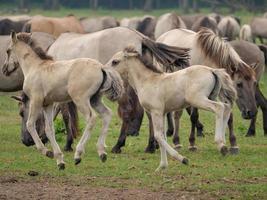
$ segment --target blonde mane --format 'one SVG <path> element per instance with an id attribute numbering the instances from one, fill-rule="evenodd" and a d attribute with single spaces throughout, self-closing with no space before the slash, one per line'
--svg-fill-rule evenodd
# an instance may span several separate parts
<path id="1" fill-rule="evenodd" d="M 254 70 L 250 67 L 244 62 L 241 59 L 234 49 L 230 46 L 230 44 L 215 34 L 210 30 L 206 28 L 202 28 L 197 34 L 196 37 L 196 41 L 199 48 L 201 49 L 205 56 L 213 62 L 217 64 L 219 68 L 225 68 L 228 73 L 232 76 L 237 73 L 244 77 L 246 79 L 251 79 L 254 74 Z"/>
<path id="2" fill-rule="evenodd" d="M 17 34 L 17 38 L 20 42 L 21 41 L 30 46 L 32 50 L 36 53 L 39 58 L 43 60 L 53 60 L 53 58 L 51 56 L 47 55 L 45 51 L 40 47 L 39 48 L 36 44 L 36 41 L 32 39 L 31 35 L 27 33 L 19 33 Z"/>

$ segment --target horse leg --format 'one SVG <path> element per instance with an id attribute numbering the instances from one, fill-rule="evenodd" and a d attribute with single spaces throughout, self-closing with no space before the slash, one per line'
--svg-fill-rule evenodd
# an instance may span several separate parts
<path id="1" fill-rule="evenodd" d="M 196 97 L 198 96 L 194 96 L 194 98 L 189 100 L 189 103 L 195 107 L 214 112 L 216 116 L 215 135 L 215 141 L 217 144 L 218 148 L 220 151 L 222 155 L 226 155 L 228 150 L 227 151 L 227 147 L 225 145 L 225 132 L 223 132 L 224 126 L 224 119 L 225 107 L 223 103 L 219 102 L 212 101 L 205 97 L 203 98 L 202 96 Z"/>
<path id="2" fill-rule="evenodd" d="M 239 150 L 238 145 L 237 147 L 236 137 L 233 130 L 233 114 L 231 111 L 230 114 L 228 121 L 229 137 L 230 145 L 231 145 L 230 149 L 230 153 L 233 154 L 237 154 Z"/>
<path id="3" fill-rule="evenodd" d="M 258 85 L 256 88 L 255 94 L 256 98 L 256 99 L 262 111 L 263 119 L 263 123 L 264 135 L 267 136 L 267 101 L 263 94 L 262 93 Z"/>
<path id="4" fill-rule="evenodd" d="M 72 147 L 71 146 L 73 142 L 73 136 L 71 127 L 70 122 L 70 115 L 66 107 L 66 103 L 65 105 L 60 105 L 60 109 L 62 116 L 65 126 L 67 134 L 65 148 L 64 146 L 64 151 L 73 151 Z"/>
<path id="5" fill-rule="evenodd" d="M 188 164 L 188 159 L 184 157 L 181 155 L 176 151 L 167 143 L 164 127 L 164 117 L 163 113 L 158 113 L 152 112 L 151 115 L 154 129 L 155 137 L 159 144 L 161 153 L 161 159 L 160 164 L 156 171 L 158 171 L 162 169 L 164 169 L 168 166 L 167 157 L 167 152 L 175 159 L 183 163 L 184 164 Z"/>
<path id="6" fill-rule="evenodd" d="M 146 112 L 147 116 L 149 120 L 149 137 L 148 144 L 145 150 L 146 153 L 154 153 L 156 149 L 156 142 L 154 136 L 154 132 L 152 120 L 150 113 Z"/>
<path id="7" fill-rule="evenodd" d="M 173 118 L 173 114 L 174 113 L 170 112 L 168 113 L 167 114 L 167 121 L 168 123 L 167 136 L 173 136 L 174 132 L 174 127 Z"/>
<path id="8" fill-rule="evenodd" d="M 88 98 L 88 96 L 79 97 L 79 95 L 77 95 L 77 97 L 73 95 L 72 98 L 78 109 L 83 115 L 87 123 L 82 136 L 77 146 L 76 147 L 75 156 L 74 154 L 75 165 L 79 164 L 81 161 L 81 156 L 84 152 L 86 143 L 90 138 L 91 134 L 90 132 L 92 129 L 95 123 L 96 117 L 96 115 L 93 109 L 92 108 Z"/>
<path id="9" fill-rule="evenodd" d="M 35 125 L 39 115 L 39 111 L 42 110 L 42 100 L 41 98 L 39 102 L 38 100 L 35 102 L 30 99 L 29 112 L 29 113 L 26 125 L 29 132 L 31 136 L 32 137 L 37 149 L 44 155 L 50 158 L 53 158 L 53 152 L 48 150 L 44 145 L 41 140 L 36 130 L 36 126 Z M 32 99 L 34 99 L 33 96 Z"/>
<path id="10" fill-rule="evenodd" d="M 138 102 L 135 109 L 132 110 L 134 110 L 133 114 L 132 119 L 129 124 L 128 130 L 127 131 L 127 135 L 136 136 L 140 135 L 139 134 L 139 131 L 141 126 L 144 114 L 144 111 L 138 100 L 137 100 Z"/>
<path id="11" fill-rule="evenodd" d="M 108 131 L 108 129 L 112 116 L 112 112 L 109 108 L 104 105 L 101 99 L 101 96 L 100 96 L 95 100 L 97 101 L 92 102 L 92 106 L 100 116 L 102 120 L 103 124 L 102 125 L 101 135 L 100 133 L 97 143 L 97 151 L 100 158 L 102 162 L 105 162 L 107 158 L 107 154 L 105 151 L 106 144 L 105 142 Z"/>
<path id="12" fill-rule="evenodd" d="M 175 146 L 174 148 L 178 150 L 179 149 L 183 146 L 180 143 L 179 131 L 180 127 L 180 119 L 182 115 L 183 111 L 184 110 L 179 110 L 181 111 L 175 111 L 174 114 L 174 123 L 175 123 L 174 125 L 175 127 L 173 135 L 173 142 Z"/>
<path id="13" fill-rule="evenodd" d="M 197 150 L 197 146 L 195 146 L 195 129 L 198 119 L 198 110 L 196 108 L 190 107 L 188 109 L 187 107 L 187 112 L 191 111 L 190 117 L 191 123 L 191 130 L 190 134 L 189 139 L 190 146 L 187 148 L 191 151 L 195 151 Z"/>
<path id="14" fill-rule="evenodd" d="M 197 130 L 197 136 L 200 137 L 204 137 L 203 131 L 203 127 L 204 127 L 202 123 L 199 120 L 199 115 L 198 110 L 197 108 L 189 107 L 185 109 L 188 111 L 186 112 L 190 115 L 188 116 L 194 116 L 192 117 L 194 118 L 190 117 L 192 126 L 193 126 L 194 123 L 194 127 L 193 127 L 191 127 L 191 132 L 192 134 L 192 129 L 194 128 L 194 130 L 196 126 Z M 193 120 L 195 121 L 192 121 Z"/>
<path id="15" fill-rule="evenodd" d="M 53 151 L 55 159 L 56 157 L 57 164 L 60 170 L 66 169 L 65 168 L 65 164 L 63 158 L 64 157 L 62 151 L 61 151 L 59 146 L 57 142 L 56 143 L 55 134 L 53 123 L 53 105 L 48 105 L 50 106 L 44 107 L 44 111 L 45 123 L 45 131 L 48 138 L 51 144 Z"/>

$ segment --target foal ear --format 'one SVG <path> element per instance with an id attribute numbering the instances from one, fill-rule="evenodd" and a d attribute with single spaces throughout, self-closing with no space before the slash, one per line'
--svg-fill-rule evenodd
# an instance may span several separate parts
<path id="1" fill-rule="evenodd" d="M 12 30 L 11 33 L 11 38 L 13 43 L 16 43 L 17 41 L 17 36 L 15 32 L 15 31 Z"/>
<path id="2" fill-rule="evenodd" d="M 22 102 L 22 98 L 19 96 L 11 96 L 11 98 L 16 100 L 17 101 Z"/>

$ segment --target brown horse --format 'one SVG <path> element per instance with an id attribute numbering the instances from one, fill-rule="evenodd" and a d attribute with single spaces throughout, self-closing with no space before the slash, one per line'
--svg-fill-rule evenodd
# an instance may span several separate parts
<path id="1" fill-rule="evenodd" d="M 67 32 L 71 32 L 84 33 L 84 30 L 80 22 L 75 16 L 71 15 L 66 17 L 60 18 L 54 18 L 50 17 L 38 16 L 34 17 L 30 20 L 24 25 L 23 30 L 25 32 L 45 32 L 53 35 L 57 37 L 62 33 Z"/>

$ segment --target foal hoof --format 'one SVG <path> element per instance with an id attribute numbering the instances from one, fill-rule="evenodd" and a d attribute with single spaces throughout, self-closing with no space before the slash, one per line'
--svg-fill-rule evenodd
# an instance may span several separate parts
<path id="1" fill-rule="evenodd" d="M 198 151 L 197 150 L 197 146 L 190 146 L 188 147 L 189 151 L 194 152 Z"/>
<path id="2" fill-rule="evenodd" d="M 230 147 L 230 154 L 235 155 L 239 153 L 239 147 Z"/>
<path id="3" fill-rule="evenodd" d="M 62 163 L 58 164 L 59 171 L 60 170 L 64 170 L 65 168 L 65 164 L 63 163 Z"/>
<path id="4" fill-rule="evenodd" d="M 220 150 L 221 153 L 224 157 L 228 152 L 228 148 L 226 146 L 222 146 Z"/>
<path id="5" fill-rule="evenodd" d="M 107 154 L 103 153 L 105 154 L 101 154 L 100 157 L 101 161 L 104 162 L 107 160 Z"/>
<path id="6" fill-rule="evenodd" d="M 75 165 L 77 165 L 81 162 L 81 158 L 75 158 L 74 161 L 75 161 Z"/>
<path id="7" fill-rule="evenodd" d="M 50 158 L 54 158 L 54 155 L 52 151 L 47 151 L 46 154 L 46 156 Z"/>
<path id="8" fill-rule="evenodd" d="M 190 164 L 189 163 L 189 160 L 187 158 L 183 158 L 182 163 L 186 165 Z"/>
<path id="9" fill-rule="evenodd" d="M 178 150 L 182 148 L 182 145 L 180 144 L 176 144 L 174 147 L 174 149 Z"/>
<path id="10" fill-rule="evenodd" d="M 121 153 L 121 149 L 116 147 L 116 146 L 112 148 L 111 152 L 117 154 Z"/>

